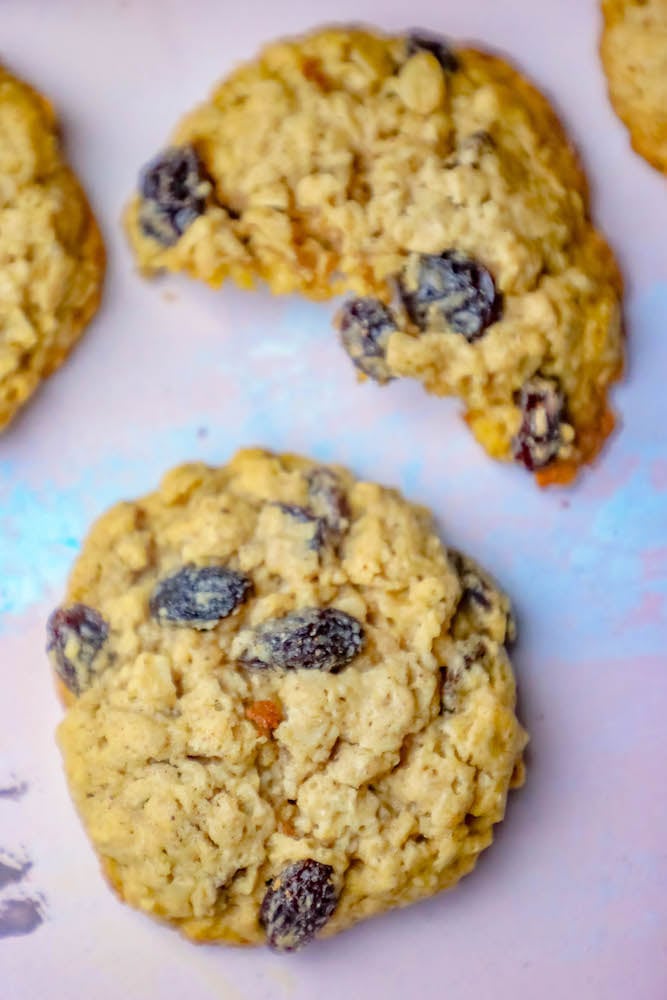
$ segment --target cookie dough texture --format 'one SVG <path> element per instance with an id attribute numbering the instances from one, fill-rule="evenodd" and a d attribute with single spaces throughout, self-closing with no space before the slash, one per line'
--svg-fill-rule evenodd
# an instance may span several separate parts
<path id="1" fill-rule="evenodd" d="M 57 733 L 72 796 L 110 882 L 128 903 L 172 923 L 196 940 L 258 945 L 266 939 L 258 917 L 267 882 L 293 863 L 308 858 L 333 867 L 338 904 L 322 935 L 333 934 L 366 917 L 423 898 L 456 883 L 491 841 L 493 825 L 503 818 L 509 786 L 521 783 L 526 735 L 515 717 L 515 685 L 504 643 L 514 635 L 508 601 L 478 567 L 442 547 L 427 511 L 408 503 L 398 493 L 334 470 L 347 501 L 347 517 L 319 548 L 312 548 L 312 526 L 289 511 L 309 503 L 307 481 L 313 462 L 252 450 L 240 452 L 226 468 L 186 465 L 171 471 L 153 495 L 112 508 L 92 529 L 71 577 L 66 601 L 92 604 L 109 623 L 111 633 L 89 688 L 77 699 L 67 694 L 68 712 Z M 234 658 L 250 628 L 304 607 L 334 607 L 358 619 L 366 635 L 362 651 L 341 671 L 249 669 Z M 252 578 L 253 594 L 211 630 L 161 625 L 149 613 L 149 598 L 158 581 L 184 564 L 223 564 Z"/>
<path id="2" fill-rule="evenodd" d="M 667 174 L 667 0 L 602 0 L 604 23 L 601 44 L 601 53 L 608 84 L 610 97 L 616 111 L 629 130 L 633 148 L 658 169 Z"/>
<path id="3" fill-rule="evenodd" d="M 621 279 L 609 247 L 590 221 L 586 178 L 569 141 L 547 100 L 503 59 L 470 49 L 455 51 L 456 69 L 444 67 L 432 52 L 416 48 L 404 37 L 384 37 L 369 31 L 333 29 L 268 46 L 256 60 L 238 68 L 174 129 L 171 145 L 195 149 L 210 181 L 203 211 L 172 246 L 164 246 L 141 227 L 141 197 L 130 203 L 126 223 L 139 266 L 147 275 L 161 270 L 185 272 L 216 287 L 229 277 L 244 288 L 264 279 L 275 293 L 298 292 L 317 299 L 345 291 L 391 300 L 396 282 L 417 256 L 455 250 L 484 265 L 493 276 L 502 306 L 500 318 L 474 344 L 447 327 L 418 330 L 403 316 L 400 328 L 388 340 L 386 360 L 393 375 L 417 377 L 432 393 L 461 397 L 472 432 L 493 457 L 509 460 L 522 416 L 516 398 L 526 380 L 536 375 L 557 379 L 567 399 L 568 421 L 573 427 L 554 466 L 539 473 L 542 480 L 567 481 L 596 454 L 613 425 L 606 392 L 622 368 Z"/>
<path id="4" fill-rule="evenodd" d="M 43 380 L 62 364 L 98 307 L 103 279 L 105 257 L 102 239 L 82 188 L 63 158 L 54 111 L 46 99 L 0 66 L 0 429 L 6 426 Z"/>

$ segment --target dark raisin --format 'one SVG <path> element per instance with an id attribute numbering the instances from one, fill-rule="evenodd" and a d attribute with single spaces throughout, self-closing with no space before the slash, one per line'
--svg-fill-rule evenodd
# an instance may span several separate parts
<path id="1" fill-rule="evenodd" d="M 526 382 L 520 392 L 518 401 L 522 414 L 522 423 L 512 443 L 514 459 L 531 471 L 543 468 L 557 457 L 562 445 L 562 426 L 565 415 L 565 402 L 556 380 L 536 375 Z"/>
<path id="2" fill-rule="evenodd" d="M 444 71 L 454 72 L 459 69 L 459 61 L 446 42 L 442 37 L 416 28 L 415 32 L 411 32 L 406 41 L 406 51 L 408 58 L 420 51 L 427 51 L 434 55 Z"/>
<path id="3" fill-rule="evenodd" d="M 268 943 L 272 948 L 280 951 L 293 952 L 305 946 L 327 922 L 335 910 L 337 903 L 337 895 L 333 880 L 333 867 L 312 859 L 306 859 L 292 864 L 267 883 L 268 888 L 261 905 L 259 917 L 260 923 L 266 932 Z"/>
<path id="4" fill-rule="evenodd" d="M 307 523 L 317 520 L 316 516 L 306 508 L 300 505 L 278 502 L 274 505 L 287 515 L 302 523 Z"/>
<path id="5" fill-rule="evenodd" d="M 483 664 L 488 654 L 488 648 L 486 642 L 479 637 L 473 636 L 457 643 L 449 654 L 447 666 L 441 668 L 442 690 L 442 707 L 444 712 L 453 712 L 457 710 L 459 695 L 459 686 L 464 674 L 476 664 Z"/>
<path id="6" fill-rule="evenodd" d="M 355 366 L 368 376 L 381 384 L 389 381 L 394 377 L 386 361 L 386 351 L 389 338 L 397 328 L 393 315 L 390 309 L 377 299 L 367 297 L 348 300 L 342 308 L 337 318 L 342 344 Z"/>
<path id="7" fill-rule="evenodd" d="M 57 608 L 50 616 L 47 623 L 47 650 L 56 672 L 68 689 L 78 696 L 89 686 L 93 678 L 93 662 L 106 641 L 110 627 L 100 614 L 93 608 L 81 603 L 77 603 L 65 608 Z"/>
<path id="8" fill-rule="evenodd" d="M 202 629 L 211 628 L 234 611 L 247 598 L 252 587 L 251 581 L 243 574 L 220 566 L 204 566 L 186 565 L 175 573 L 159 581 L 150 598 L 150 613 L 162 624 L 170 624 Z"/>
<path id="9" fill-rule="evenodd" d="M 424 254 L 418 257 L 407 282 L 402 280 L 399 287 L 406 309 L 410 317 L 421 329 L 425 329 L 440 317 L 454 331 L 463 335 L 470 344 L 482 336 L 486 329 L 500 318 L 502 310 L 502 300 L 496 289 L 493 277 L 483 265 L 456 250 L 448 250 L 439 255 Z"/>
<path id="10" fill-rule="evenodd" d="M 316 467 L 308 473 L 307 478 L 310 507 L 331 532 L 340 535 L 347 527 L 350 514 L 348 501 L 339 478 L 332 470 L 325 467 Z"/>
<path id="11" fill-rule="evenodd" d="M 315 669 L 334 673 L 350 662 L 360 651 L 364 642 L 364 631 L 362 625 L 352 616 L 336 608 L 307 608 L 279 618 L 271 619 L 258 626 L 253 632 L 239 658 L 247 666 L 255 668 Z"/>
<path id="12" fill-rule="evenodd" d="M 461 638 L 471 635 L 485 635 L 501 644 L 510 644 L 516 639 L 516 627 L 509 599 L 498 587 L 492 577 L 479 567 L 473 560 L 454 550 L 449 549 L 449 556 L 458 574 L 461 586 L 461 597 L 452 627 L 454 637 Z"/>
<path id="13" fill-rule="evenodd" d="M 312 533 L 308 543 L 308 547 L 314 550 L 319 550 L 325 542 L 325 526 L 322 521 L 315 513 L 304 507 L 297 505 L 279 502 L 275 504 L 282 513 L 300 523 L 312 525 Z"/>
<path id="14" fill-rule="evenodd" d="M 187 229 L 205 210 L 206 198 L 211 188 L 211 183 L 195 150 L 189 146 L 168 148 L 152 160 L 141 173 L 139 190 L 142 199 L 139 218 L 144 233 L 167 247 L 175 244 Z"/>

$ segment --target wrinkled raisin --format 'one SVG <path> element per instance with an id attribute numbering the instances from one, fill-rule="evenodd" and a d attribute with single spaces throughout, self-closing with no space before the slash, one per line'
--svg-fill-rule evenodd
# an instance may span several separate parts
<path id="1" fill-rule="evenodd" d="M 338 476 L 331 470 L 325 467 L 316 467 L 307 474 L 308 491 L 310 506 L 313 511 L 324 523 L 327 529 L 336 534 L 340 534 L 346 529 L 350 514 L 348 501 Z"/>
<path id="2" fill-rule="evenodd" d="M 565 402 L 556 380 L 535 375 L 525 383 L 519 394 L 519 404 L 522 414 L 522 422 L 518 432 L 512 442 L 514 459 L 531 471 L 543 468 L 556 458 L 562 445 L 562 425 L 564 421 Z"/>
<path id="3" fill-rule="evenodd" d="M 501 314 L 501 298 L 497 292 L 493 277 L 483 265 L 455 250 L 448 250 L 439 255 L 424 254 L 419 256 L 414 273 L 414 281 L 400 283 L 401 295 L 410 318 L 422 329 L 426 329 L 435 318 L 441 317 L 452 330 L 463 335 L 470 344 L 478 339 L 488 327 L 499 319 Z"/>
<path id="4" fill-rule="evenodd" d="M 406 50 L 408 58 L 420 51 L 427 51 L 434 55 L 443 70 L 453 72 L 459 69 L 459 61 L 443 38 L 437 35 L 417 29 L 408 36 L 406 43 Z"/>
<path id="5" fill-rule="evenodd" d="M 152 160 L 144 169 L 140 178 L 140 194 L 142 199 L 139 218 L 144 233 L 167 247 L 174 245 L 188 228 L 205 210 L 206 198 L 212 186 L 196 151 L 190 146 L 168 148 Z"/>
<path id="6" fill-rule="evenodd" d="M 298 505 L 279 502 L 274 505 L 283 513 L 287 516 L 292 518 L 299 523 L 312 525 L 312 532 L 308 547 L 316 551 L 320 549 L 324 543 L 325 539 L 325 526 L 320 518 L 313 512 L 307 508 Z"/>
<path id="7" fill-rule="evenodd" d="M 317 520 L 316 516 L 306 508 L 300 505 L 278 502 L 274 505 L 285 514 L 293 518 L 301 523 L 308 523 Z"/>
<path id="8" fill-rule="evenodd" d="M 496 584 L 492 577 L 468 557 L 450 548 L 449 555 L 459 577 L 461 588 L 461 596 L 452 627 L 452 632 L 455 637 L 462 638 L 466 636 L 482 634 L 501 644 L 511 644 L 516 639 L 516 627 L 509 600 Z"/>
<path id="9" fill-rule="evenodd" d="M 446 712 L 455 712 L 458 706 L 459 694 L 459 687 L 464 675 L 468 671 L 476 664 L 484 664 L 488 653 L 487 643 L 478 636 L 472 636 L 457 643 L 449 654 L 447 665 L 441 668 L 442 688 L 442 709 Z"/>
<path id="10" fill-rule="evenodd" d="M 254 629 L 239 657 L 245 665 L 254 668 L 315 669 L 334 673 L 350 662 L 361 650 L 364 640 L 364 631 L 362 626 L 355 618 L 336 608 L 307 608 L 279 618 L 270 619 Z"/>
<path id="11" fill-rule="evenodd" d="M 150 613 L 162 624 L 170 624 L 202 629 L 211 628 L 234 611 L 248 596 L 252 586 L 251 582 L 244 574 L 219 566 L 204 566 L 186 565 L 175 573 L 159 581 L 150 598 Z"/>
<path id="12" fill-rule="evenodd" d="M 108 625 L 99 612 L 85 604 L 78 603 L 66 608 L 56 608 L 47 621 L 47 650 L 56 672 L 68 689 L 78 696 L 89 686 L 93 678 L 93 662 L 106 641 L 109 631 Z"/>
<path id="13" fill-rule="evenodd" d="M 312 859 L 307 859 L 291 864 L 267 884 L 268 888 L 261 905 L 259 919 L 266 932 L 269 945 L 276 950 L 290 952 L 295 951 L 306 945 L 327 922 L 335 910 L 337 903 L 337 895 L 333 880 L 333 867 Z"/>
<path id="14" fill-rule="evenodd" d="M 386 351 L 389 338 L 397 328 L 393 315 L 390 309 L 377 299 L 367 297 L 352 299 L 344 304 L 337 318 L 342 344 L 355 366 L 368 376 L 381 384 L 389 381 L 394 377 L 386 361 Z"/>

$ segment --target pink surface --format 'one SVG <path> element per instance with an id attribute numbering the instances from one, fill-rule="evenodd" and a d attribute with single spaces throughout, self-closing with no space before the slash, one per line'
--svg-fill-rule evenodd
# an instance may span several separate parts
<path id="1" fill-rule="evenodd" d="M 92 3 L 82 0 L 5 0 L 0 6 L 1 58 L 51 95 L 64 114 L 70 152 L 84 178 L 105 230 L 111 260 L 104 307 L 83 344 L 0 443 L 0 648 L 4 692 L 0 703 L 0 860 L 30 858 L 34 865 L 22 883 L 0 889 L 0 899 L 36 899 L 44 919 L 32 934 L 0 940 L 0 998 L 228 1000 L 444 997 L 660 1000 L 667 996 L 667 812 L 664 771 L 667 705 L 667 392 L 667 183 L 629 150 L 625 133 L 609 108 L 596 55 L 597 5 L 576 0 L 443 2 L 376 0 L 284 3 L 162 0 Z M 114 500 L 150 489 L 166 467 L 189 458 L 223 462 L 237 446 L 254 442 L 348 463 L 361 475 L 400 485 L 409 496 L 435 507 L 446 536 L 494 569 L 515 598 L 522 632 L 516 655 L 523 719 L 532 733 L 527 786 L 513 797 L 506 822 L 475 872 L 450 894 L 373 921 L 295 956 L 194 946 L 117 902 L 104 885 L 67 795 L 52 737 L 59 714 L 42 651 L 44 619 L 63 591 L 65 575 L 92 518 Z M 270 37 L 345 18 L 368 21 L 394 31 L 418 24 L 507 51 L 555 100 L 580 147 L 591 176 L 597 216 L 619 253 L 628 286 L 629 376 L 614 396 L 624 426 L 576 490 L 539 493 L 526 475 L 488 461 L 456 418 L 457 405 L 426 397 L 415 383 L 360 387 L 329 329 L 330 307 L 227 290 L 217 294 L 176 278 L 146 285 L 136 277 L 117 220 L 141 164 L 162 144 L 177 116 L 205 94 L 214 79 Z"/>

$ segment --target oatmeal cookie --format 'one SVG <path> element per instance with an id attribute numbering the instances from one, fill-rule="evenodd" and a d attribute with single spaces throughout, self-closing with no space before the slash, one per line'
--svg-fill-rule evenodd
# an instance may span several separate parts
<path id="1" fill-rule="evenodd" d="M 99 306 L 106 257 L 101 236 L 82 188 L 63 158 L 54 111 L 46 99 L 0 66 L 0 429 L 6 426 L 43 381 L 62 364 Z"/>
<path id="2" fill-rule="evenodd" d="M 339 321 L 342 343 L 362 373 L 383 382 L 402 375 L 417 378 L 434 394 L 460 396 L 471 431 L 493 457 L 523 464 L 543 482 L 568 482 L 598 451 L 614 424 L 606 393 L 622 369 L 621 281 L 612 252 L 590 221 L 586 180 L 569 140 L 546 99 L 503 59 L 470 49 L 453 51 L 441 40 L 418 32 L 402 38 L 340 27 L 268 46 L 256 60 L 237 69 L 176 127 L 169 146 L 146 167 L 126 216 L 130 239 L 142 272 L 183 271 L 216 287 L 228 278 L 245 288 L 262 278 L 275 293 L 298 292 L 317 299 L 348 291 L 356 297 L 343 308 Z"/>
<path id="3" fill-rule="evenodd" d="M 48 647 L 67 709 L 57 735 L 72 796 L 109 881 L 126 902 L 170 923 L 195 940 L 298 949 L 316 935 L 329 936 L 373 914 L 410 903 L 451 886 L 471 869 L 504 814 L 509 789 L 523 780 L 522 752 L 527 738 L 515 715 L 515 684 L 506 646 L 515 636 L 509 602 L 477 564 L 442 545 L 427 511 L 406 501 L 396 491 L 355 479 L 349 472 L 294 456 L 243 450 L 223 469 L 190 464 L 171 471 L 152 495 L 114 507 L 93 527 L 71 576 L 65 603 L 49 618 Z"/>
<path id="4" fill-rule="evenodd" d="M 634 149 L 659 170 L 667 174 L 667 0 L 602 0 L 604 24 L 601 42 L 601 54 L 612 104 L 629 131 Z"/>

